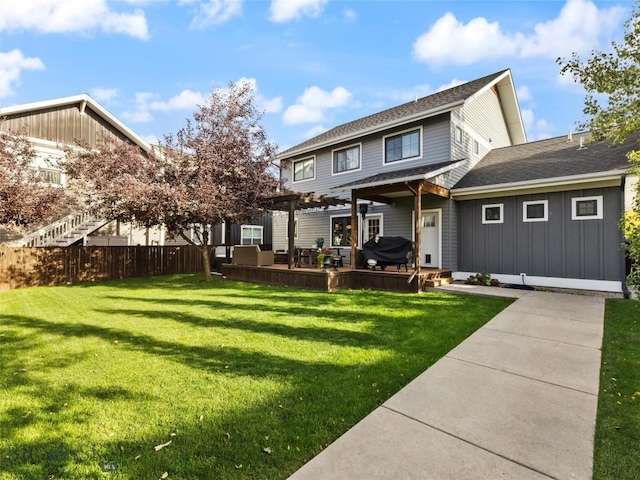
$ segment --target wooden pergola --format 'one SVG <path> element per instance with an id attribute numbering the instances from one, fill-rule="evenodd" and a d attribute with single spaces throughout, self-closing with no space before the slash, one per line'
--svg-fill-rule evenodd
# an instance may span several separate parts
<path id="1" fill-rule="evenodd" d="M 264 207 L 269 210 L 284 211 L 288 212 L 288 220 L 287 224 L 288 234 L 288 269 L 293 269 L 295 260 L 294 258 L 295 242 L 295 211 L 316 208 L 327 208 L 331 206 L 339 206 L 348 204 L 348 200 L 312 193 L 308 193 L 296 192 L 288 190 L 276 193 L 266 198 Z"/>

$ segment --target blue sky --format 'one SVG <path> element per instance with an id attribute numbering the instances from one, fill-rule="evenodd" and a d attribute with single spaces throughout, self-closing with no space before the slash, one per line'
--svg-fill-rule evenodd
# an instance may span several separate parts
<path id="1" fill-rule="evenodd" d="M 612 40 L 620 40 L 632 3 L 627 1 L 462 1 L 216 0 L 56 0 L 14 0 L 0 2 L 0 107 L 87 93 L 137 133 L 152 142 L 185 126 L 185 121 L 213 89 L 239 80 L 252 81 L 269 138 L 285 149 L 337 125 L 506 68 L 512 69 L 529 141 L 568 133 L 582 118 L 584 91 L 570 79 L 560 77 L 556 57 L 568 57 L 574 50 L 586 56 L 594 48 L 609 49 Z"/>

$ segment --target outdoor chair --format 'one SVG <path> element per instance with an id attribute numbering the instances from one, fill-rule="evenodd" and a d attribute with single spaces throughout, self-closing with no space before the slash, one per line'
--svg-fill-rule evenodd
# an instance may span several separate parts
<path id="1" fill-rule="evenodd" d="M 274 264 L 274 251 L 261 251 L 259 245 L 236 245 L 234 247 L 232 263 L 237 265 L 258 266 L 270 266 Z"/>

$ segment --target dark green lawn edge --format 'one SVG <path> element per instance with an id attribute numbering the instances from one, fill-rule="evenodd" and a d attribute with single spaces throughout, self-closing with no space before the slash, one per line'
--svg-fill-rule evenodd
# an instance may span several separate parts
<path id="1" fill-rule="evenodd" d="M 640 302 L 621 299 L 608 299 L 606 302 L 601 374 L 594 448 L 594 480 L 638 480 L 640 476 Z"/>

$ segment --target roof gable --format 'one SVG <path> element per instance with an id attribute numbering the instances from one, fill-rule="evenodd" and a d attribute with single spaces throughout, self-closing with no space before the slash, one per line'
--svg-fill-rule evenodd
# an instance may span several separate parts
<path id="1" fill-rule="evenodd" d="M 515 131 L 514 138 L 515 143 L 521 139 L 526 140 L 511 76 L 510 71 L 507 69 L 415 100 L 338 126 L 282 152 L 278 155 L 278 159 L 283 159 L 309 152 L 313 150 L 353 139 L 358 137 L 450 111 L 495 85 L 505 106 L 505 110 L 510 128 Z"/>
<path id="2" fill-rule="evenodd" d="M 86 116 L 92 118 L 123 137 L 131 141 L 147 152 L 151 150 L 151 145 L 104 108 L 87 94 L 82 94 L 73 96 L 0 108 L 0 117 L 5 117 L 9 123 L 13 121 L 16 125 L 9 125 L 10 129 L 19 127 L 19 122 L 28 118 L 32 118 L 40 114 L 45 115 L 51 112 L 68 110 L 72 107 L 77 109 L 77 118 L 82 119 Z M 74 120 L 68 113 L 56 121 L 73 122 Z M 28 135 L 38 138 L 44 138 L 44 135 L 33 134 L 33 126 L 30 126 L 31 133 Z M 96 126 L 87 126 L 85 128 L 92 129 L 94 134 Z M 72 143 L 58 141 L 55 143 Z M 81 138 L 77 133 L 74 137 Z M 90 119 L 85 122 L 91 123 Z M 46 123 L 48 120 L 39 123 Z"/>

